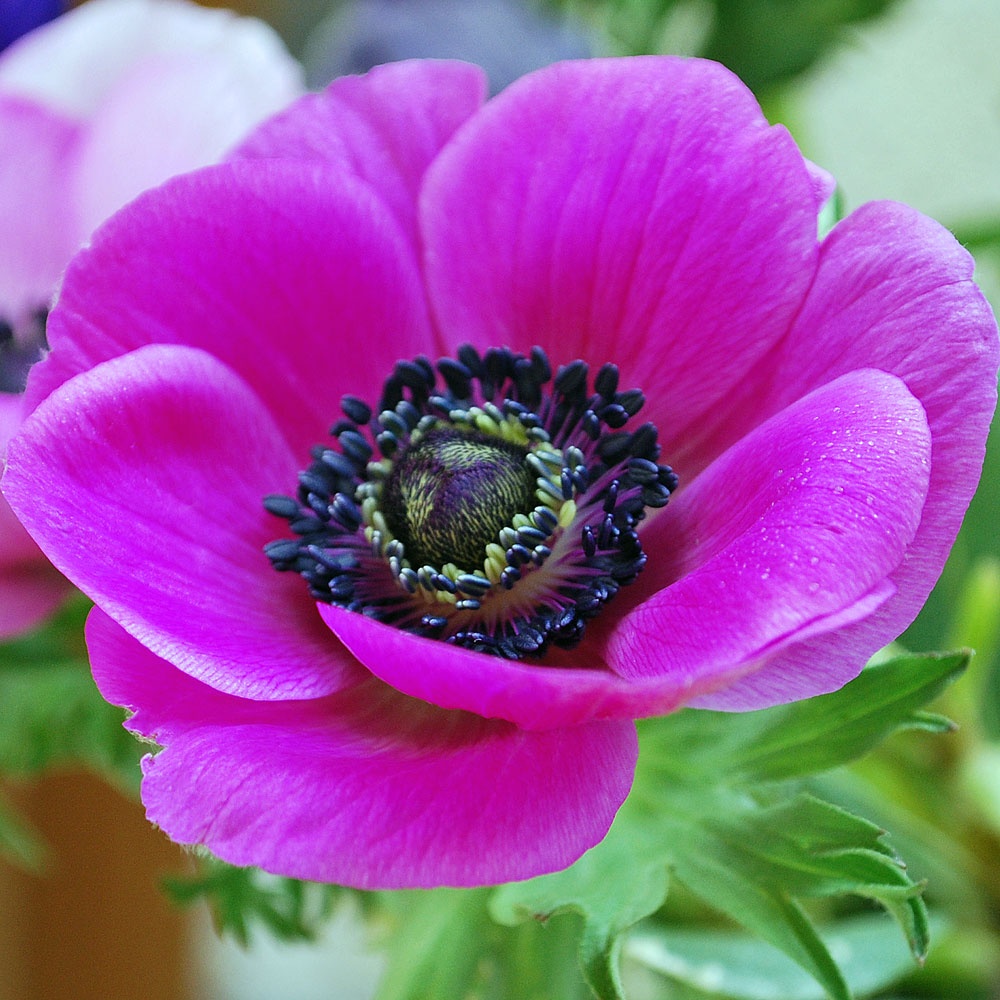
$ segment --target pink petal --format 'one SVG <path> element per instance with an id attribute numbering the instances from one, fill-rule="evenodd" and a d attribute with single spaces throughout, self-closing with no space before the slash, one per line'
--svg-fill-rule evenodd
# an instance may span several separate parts
<path id="1" fill-rule="evenodd" d="M 814 195 L 818 209 L 822 208 L 827 201 L 832 197 L 836 189 L 836 180 L 827 170 L 807 160 L 806 165 L 812 181 Z"/>
<path id="2" fill-rule="evenodd" d="M 815 265 L 818 185 L 786 131 L 768 126 L 750 93 L 724 68 L 707 62 L 654 57 L 557 64 L 521 79 L 489 103 L 453 139 L 429 170 L 421 203 L 430 295 L 446 340 L 524 349 L 537 342 L 549 351 L 554 364 L 581 357 L 595 364 L 614 360 L 622 369 L 624 382 L 647 390 L 649 418 L 659 424 L 670 462 L 689 475 L 688 456 L 697 457 L 699 439 L 712 430 L 718 405 L 788 329 L 811 281 Z"/>
<path id="3" fill-rule="evenodd" d="M 290 97 L 301 88 L 301 72 L 273 31 L 257 19 L 237 17 L 230 11 L 206 10 L 193 4 L 165 0 L 91 0 L 19 40 L 0 57 L 0 90 L 29 97 L 81 120 L 95 113 L 108 94 L 137 66 L 164 56 L 184 53 L 226 66 L 245 90 Z M 143 132 L 156 123 L 152 119 Z"/>
<path id="4" fill-rule="evenodd" d="M 651 561 L 636 586 L 638 595 L 656 591 L 613 629 L 607 659 L 615 670 L 628 678 L 667 675 L 697 685 L 713 680 L 726 700 L 725 687 L 789 644 L 838 629 L 871 615 L 895 590 L 890 577 L 902 561 L 920 522 L 930 471 L 930 437 L 922 408 L 898 378 L 873 370 L 850 373 L 794 403 L 735 445 L 678 495 L 642 536 Z M 775 690 L 775 700 L 787 701 L 842 685 L 859 671 L 869 655 L 895 635 L 883 633 L 832 669 L 828 663 L 802 664 L 803 675 L 791 690 Z M 701 697 L 699 704 L 717 704 L 714 699 Z"/>
<path id="5" fill-rule="evenodd" d="M 0 496 L 0 570 L 5 570 L 12 566 L 35 560 L 45 560 L 36 545 L 21 525 L 7 503 Z M 21 425 L 23 418 L 23 397 L 15 394 L 0 393 L 0 468 L 6 455 L 8 442 Z"/>
<path id="6" fill-rule="evenodd" d="M 320 614 L 337 637 L 372 673 L 401 692 L 444 708 L 471 711 L 486 718 L 506 719 L 523 729 L 537 731 L 577 725 L 596 719 L 631 718 L 667 714 L 701 691 L 686 678 L 658 677 L 633 680 L 615 675 L 600 658 L 600 650 L 587 643 L 561 657 L 548 656 L 543 664 L 513 662 L 411 634 L 356 613 L 325 605 L 319 605 Z M 614 615 L 614 605 L 605 614 Z"/>
<path id="7" fill-rule="evenodd" d="M 923 406 L 932 436 L 932 479 L 917 534 L 891 578 L 898 592 L 876 613 L 854 627 L 786 652 L 728 696 L 733 707 L 752 707 L 773 702 L 776 690 L 790 690 L 826 665 L 830 687 L 862 650 L 871 651 L 900 633 L 911 622 L 938 577 L 979 478 L 989 422 L 996 404 L 996 377 L 1000 350 L 995 319 L 972 279 L 973 261 L 944 228 L 903 205 L 875 202 L 858 210 L 836 227 L 823 245 L 819 274 L 802 313 L 768 371 L 726 419 L 733 432 L 842 372 L 868 365 L 897 374 Z"/>
<path id="8" fill-rule="evenodd" d="M 64 385 L 38 408 L 10 444 L 3 492 L 19 517 L 59 569 L 142 643 L 206 684 L 244 697 L 281 700 L 324 695 L 358 680 L 361 670 L 329 636 L 297 578 L 274 572 L 261 547 L 280 533 L 280 523 L 261 508 L 262 496 L 295 484 L 297 463 L 258 397 L 231 371 L 206 353 L 188 348 L 151 346 L 101 365 Z"/>
<path id="9" fill-rule="evenodd" d="M 0 317 L 19 325 L 35 309 L 49 304 L 62 269 L 84 235 L 70 196 L 71 178 L 78 154 L 79 127 L 59 115 L 23 99 L 0 96 L 0 232 Z"/>
<path id="10" fill-rule="evenodd" d="M 147 343 L 178 343 L 205 348 L 245 378 L 279 422 L 301 465 L 338 415 L 340 397 L 347 392 L 377 397 L 382 382 L 399 356 L 410 358 L 427 347 L 430 339 L 419 273 L 391 219 L 369 191 L 321 164 L 245 161 L 208 168 L 173 180 L 134 201 L 97 232 L 89 249 L 77 256 L 67 272 L 60 299 L 49 320 L 50 356 L 32 370 L 27 393 L 32 406 L 72 375 Z"/>
<path id="11" fill-rule="evenodd" d="M 484 100 L 486 88 L 485 74 L 476 66 L 455 62 L 426 60 L 381 65 L 364 75 L 337 78 L 324 92 L 307 96 L 264 125 L 242 144 L 236 155 L 247 157 L 284 157 L 325 162 L 371 185 L 390 209 L 415 248 L 419 245 L 416 217 L 417 201 L 425 170 L 461 124 L 476 112 Z"/>
<path id="12" fill-rule="evenodd" d="M 45 564 L 46 560 L 34 541 L 21 524 L 5 500 L 0 496 L 0 573 L 14 573 L 17 569 L 37 564 Z"/>
<path id="13" fill-rule="evenodd" d="M 34 627 L 55 610 L 71 591 L 71 585 L 48 561 L 4 499 L 0 495 L 0 640 L 4 640 Z M 20 426 L 23 418 L 23 397 L 0 392 L 0 466 L 6 454 L 7 443 Z"/>
<path id="14" fill-rule="evenodd" d="M 149 818 L 180 843 L 203 844 L 229 863 L 256 866 L 279 874 L 370 889 L 444 885 L 471 886 L 525 878 L 565 867 L 603 837 L 630 787 L 637 750 L 633 724 L 607 721 L 550 733 L 524 733 L 511 725 L 438 709 L 405 698 L 374 680 L 323 700 L 280 703 L 249 702 L 213 691 L 154 656 L 97 610 L 88 622 L 88 642 L 98 685 L 107 698 L 136 711 L 128 726 L 166 747 L 145 761 L 142 794 Z"/>

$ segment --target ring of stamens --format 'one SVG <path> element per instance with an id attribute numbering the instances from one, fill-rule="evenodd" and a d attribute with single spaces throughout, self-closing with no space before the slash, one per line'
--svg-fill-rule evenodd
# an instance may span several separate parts
<path id="1" fill-rule="evenodd" d="M 330 430 L 339 447 L 316 446 L 311 466 L 300 474 L 297 496 L 272 495 L 264 499 L 267 510 L 287 521 L 296 538 L 271 542 L 265 549 L 275 568 L 301 573 L 315 598 L 363 613 L 413 632 L 512 659 L 542 655 L 550 644 L 569 648 L 581 639 L 586 623 L 641 571 L 646 559 L 635 530 L 647 507 L 663 507 L 678 482 L 669 467 L 661 464 L 654 425 L 623 429 L 644 403 L 640 391 L 618 392 L 618 369 L 608 364 L 599 370 L 588 393 L 588 367 L 581 360 L 562 367 L 553 379 L 545 353 L 536 348 L 529 358 L 496 348 L 481 356 L 468 345 L 434 367 L 425 358 L 398 363 L 386 383 L 376 418 L 367 404 L 353 396 L 342 400 L 343 419 Z M 439 481 L 437 460 L 447 451 L 480 456 L 499 485 L 482 486 L 481 524 L 469 531 L 449 542 L 448 528 L 432 539 L 427 535 Z M 479 493 L 464 505 L 476 513 Z M 444 512 L 450 514 L 454 497 L 445 497 Z M 449 545 L 465 555 L 451 559 Z M 423 551 L 441 558 L 415 559 Z"/>
<path id="2" fill-rule="evenodd" d="M 568 457 L 552 444 L 544 428 L 533 426 L 534 418 L 528 411 L 504 410 L 488 401 L 481 406 L 449 410 L 446 421 L 431 414 L 424 415 L 413 428 L 399 426 L 402 415 L 395 410 L 380 413 L 379 422 L 383 428 L 394 427 L 396 440 L 409 452 L 445 426 L 476 440 L 491 439 L 524 449 L 524 464 L 534 478 L 534 505 L 514 514 L 483 547 L 478 563 L 445 561 L 439 566 L 410 560 L 405 545 L 392 530 L 381 505 L 386 484 L 394 472 L 394 458 L 385 456 L 366 465 L 368 479 L 358 489 L 365 535 L 376 555 L 386 560 L 399 586 L 430 604 L 438 602 L 454 606 L 457 610 L 478 611 L 490 589 L 499 586 L 508 591 L 532 567 L 541 567 L 550 556 L 552 535 L 560 528 L 565 528 L 574 520 L 577 485 L 571 477 L 584 463 L 578 448 L 568 448 Z M 568 473 L 569 488 L 564 488 L 563 475 Z M 402 405 L 398 409 L 409 415 L 409 406 Z"/>

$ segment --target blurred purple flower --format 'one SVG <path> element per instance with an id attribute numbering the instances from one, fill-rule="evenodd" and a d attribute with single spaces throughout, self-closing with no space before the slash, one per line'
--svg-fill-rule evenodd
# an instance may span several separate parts
<path id="1" fill-rule="evenodd" d="M 21 419 L 24 378 L 45 349 L 45 316 L 63 268 L 96 225 L 134 195 L 176 173 L 215 161 L 257 123 L 302 93 L 301 72 L 270 30 L 258 22 L 176 0 L 93 0 L 18 40 L 0 56 L 0 222 L 4 236 L 0 244 L 0 458 Z M 0 500 L 0 638 L 27 629 L 51 611 L 69 589 Z"/>

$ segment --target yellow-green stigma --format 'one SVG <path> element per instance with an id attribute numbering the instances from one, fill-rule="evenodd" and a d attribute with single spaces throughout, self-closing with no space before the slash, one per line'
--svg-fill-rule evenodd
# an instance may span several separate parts
<path id="1" fill-rule="evenodd" d="M 617 368 L 603 365 L 588 392 L 587 366 L 580 360 L 562 367 L 553 379 L 546 355 L 537 347 L 529 357 L 495 349 L 481 356 L 468 346 L 433 367 L 426 359 L 398 363 L 385 385 L 377 417 L 363 400 L 345 396 L 342 406 L 346 418 L 331 429 L 338 448 L 315 447 L 313 464 L 300 475 L 297 496 L 273 495 L 264 499 L 267 510 L 287 520 L 295 538 L 271 542 L 266 551 L 276 569 L 301 573 L 315 598 L 349 608 L 414 632 L 513 659 L 542 655 L 549 645 L 568 647 L 579 641 L 586 624 L 646 562 L 635 530 L 647 507 L 664 506 L 677 481 L 671 469 L 660 464 L 656 430 L 648 423 L 632 431 L 623 429 L 643 404 L 639 391 L 618 392 Z"/>
<path id="2" fill-rule="evenodd" d="M 404 545 L 412 563 L 445 566 L 448 562 L 473 568 L 482 563 L 486 546 L 495 541 L 500 530 L 533 503 L 536 479 L 525 462 L 527 448 L 478 432 L 449 427 L 435 427 L 410 446 L 394 465 L 383 489 L 382 505 L 387 526 Z"/>

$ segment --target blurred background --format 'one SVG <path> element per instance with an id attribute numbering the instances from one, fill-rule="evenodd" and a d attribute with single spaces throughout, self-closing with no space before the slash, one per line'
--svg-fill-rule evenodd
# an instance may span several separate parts
<path id="1" fill-rule="evenodd" d="M 334 76 L 406 56 L 456 56 L 484 64 L 494 92 L 533 67 L 561 58 L 611 53 L 664 52 L 707 55 L 732 66 L 757 93 L 770 119 L 788 124 L 806 154 L 838 177 L 846 211 L 872 198 L 892 198 L 911 204 L 949 226 L 977 256 L 979 280 L 996 308 L 1000 303 L 1000 10 L 996 0 L 498 0 L 236 0 L 228 6 L 269 21 L 305 68 L 310 87 L 319 88 Z M 4 779 L 3 793 L 45 847 L 36 873 L 0 860 L 0 1000 L 56 997 L 235 1000 L 372 997 L 379 965 L 347 903 L 324 925 L 318 942 L 280 943 L 268 933 L 257 933 L 252 951 L 216 937 L 203 903 L 182 910 L 161 892 L 161 881 L 190 871 L 191 861 L 147 824 L 133 796 L 91 773 L 61 768 L 28 780 Z M 946 573 L 922 616 L 902 640 L 913 650 L 971 645 L 980 651 L 972 669 L 937 707 L 961 723 L 960 732 L 944 739 L 903 733 L 856 766 L 829 779 L 844 804 L 856 802 L 887 828 L 916 875 L 930 878 L 928 900 L 943 922 L 926 966 L 871 994 L 881 997 L 1000 998 L 1000 623 L 1000 564 L 996 530 L 1000 503 L 1000 455 L 993 445 L 981 488 Z M 639 968 L 631 973 L 636 996 L 707 997 L 719 994 Z M 0 3 L 0 39 L 58 12 L 58 4 Z M 775 986 L 775 1000 L 796 1000 L 794 995 Z"/>

